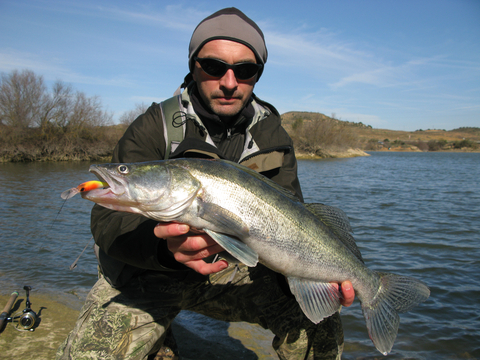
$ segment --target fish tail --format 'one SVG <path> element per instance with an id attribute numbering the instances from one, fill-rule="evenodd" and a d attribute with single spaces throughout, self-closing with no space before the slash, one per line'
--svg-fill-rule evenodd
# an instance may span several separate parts
<path id="1" fill-rule="evenodd" d="M 424 283 L 414 278 L 392 274 L 381 273 L 377 273 L 380 278 L 380 285 L 378 291 L 371 301 L 366 304 L 362 304 L 362 308 L 366 323 L 369 335 L 375 346 L 382 354 L 387 355 L 392 349 L 398 330 L 400 319 L 398 313 L 406 312 L 427 299 L 430 295 L 430 291 Z"/>

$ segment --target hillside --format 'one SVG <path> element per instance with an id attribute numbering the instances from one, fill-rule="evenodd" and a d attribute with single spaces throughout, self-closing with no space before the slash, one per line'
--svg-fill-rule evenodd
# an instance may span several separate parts
<path id="1" fill-rule="evenodd" d="M 351 137 L 354 135 L 358 143 L 356 144 L 359 149 L 371 151 L 376 150 L 421 151 L 474 151 L 479 149 L 480 145 L 480 128 L 476 127 L 464 128 L 459 128 L 447 131 L 445 130 L 430 130 L 402 131 L 383 129 L 377 129 L 365 124 L 339 120 L 332 118 L 320 113 L 308 112 L 287 112 L 282 115 L 282 124 L 293 138 L 299 140 L 297 135 L 299 127 L 311 126 L 316 123 L 326 123 L 337 124 L 337 131 L 346 133 L 346 143 L 351 143 Z"/>

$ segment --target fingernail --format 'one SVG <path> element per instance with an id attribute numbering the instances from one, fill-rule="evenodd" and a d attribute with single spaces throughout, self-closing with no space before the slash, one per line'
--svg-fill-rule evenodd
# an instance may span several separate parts
<path id="1" fill-rule="evenodd" d="M 178 226 L 178 230 L 183 233 L 185 233 L 189 231 L 189 226 L 184 224 L 179 224 Z"/>

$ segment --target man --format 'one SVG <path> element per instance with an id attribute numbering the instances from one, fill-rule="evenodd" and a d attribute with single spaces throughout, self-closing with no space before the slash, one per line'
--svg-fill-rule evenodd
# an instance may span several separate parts
<path id="1" fill-rule="evenodd" d="M 100 278 L 90 292 L 74 329 L 58 351 L 57 358 L 145 359 L 154 357 L 161 347 L 166 357 L 175 344 L 169 328 L 172 321 L 181 310 L 190 310 L 225 321 L 245 321 L 259 324 L 275 333 L 273 346 L 281 359 L 339 359 L 344 345 L 340 317 L 336 314 L 315 325 L 306 318 L 289 290 L 285 278 L 261 265 L 253 268 L 231 263 L 221 256 L 217 262 L 212 259 L 224 250 L 205 234 L 194 234 L 185 224 L 169 223 L 160 224 L 139 215 L 113 211 L 95 205 L 92 211 L 92 232 L 95 238 L 99 262 Z M 189 48 L 189 74 L 184 82 L 185 90 L 178 96 L 161 104 L 154 104 L 130 126 L 115 149 L 112 162 L 137 162 L 179 157 L 200 157 L 223 158 L 242 163 L 269 177 L 302 199 L 292 141 L 280 124 L 280 117 L 275 108 L 257 98 L 252 91 L 262 72 L 268 56 L 263 34 L 256 24 L 236 8 L 227 8 L 219 11 L 203 20 L 194 31 Z M 353 302 L 354 293 L 350 282 L 342 284 L 345 306 Z M 172 128 L 182 128 L 181 140 L 171 138 Z M 167 103 L 174 104 L 173 110 Z"/>

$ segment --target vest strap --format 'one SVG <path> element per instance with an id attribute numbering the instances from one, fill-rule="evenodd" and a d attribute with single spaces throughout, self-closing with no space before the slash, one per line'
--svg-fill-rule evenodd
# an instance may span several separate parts
<path id="1" fill-rule="evenodd" d="M 167 134 L 166 145 L 166 149 L 164 159 L 167 160 L 172 152 L 172 143 L 176 147 L 182 141 L 184 136 L 183 131 L 183 126 L 181 125 L 178 126 L 173 123 L 176 116 L 175 114 L 179 112 L 180 108 L 179 101 L 181 101 L 181 95 L 177 95 L 164 101 L 160 103 L 164 117 Z"/>

